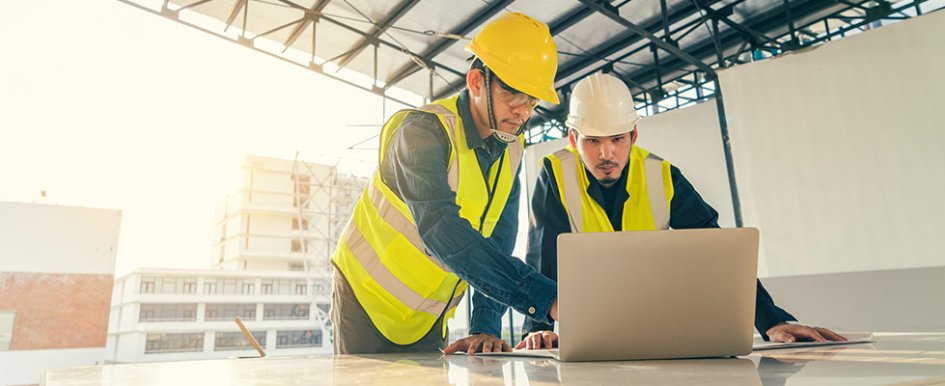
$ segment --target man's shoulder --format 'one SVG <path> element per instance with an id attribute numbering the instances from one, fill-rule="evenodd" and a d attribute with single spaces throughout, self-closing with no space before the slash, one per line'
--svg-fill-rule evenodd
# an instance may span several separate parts
<path id="1" fill-rule="evenodd" d="M 396 130 L 401 134 L 409 137 L 424 136 L 432 136 L 435 138 L 446 138 L 447 136 L 442 123 L 437 115 L 430 112 L 419 110 L 403 110 L 397 114 L 406 114 Z"/>
<path id="2" fill-rule="evenodd" d="M 398 112 L 398 114 L 405 114 L 405 115 L 401 124 L 402 128 L 408 126 L 415 126 L 423 128 L 438 128 L 442 127 L 439 117 L 433 112 L 416 109 L 409 109 Z"/>

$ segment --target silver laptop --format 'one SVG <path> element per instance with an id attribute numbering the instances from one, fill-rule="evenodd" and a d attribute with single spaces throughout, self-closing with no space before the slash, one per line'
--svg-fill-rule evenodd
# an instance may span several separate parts
<path id="1" fill-rule="evenodd" d="M 753 228 L 713 229 L 561 234 L 558 242 L 559 350 L 530 350 L 516 353 L 550 357 L 565 361 L 631 360 L 712 357 L 747 355 L 752 351 L 759 231 Z"/>

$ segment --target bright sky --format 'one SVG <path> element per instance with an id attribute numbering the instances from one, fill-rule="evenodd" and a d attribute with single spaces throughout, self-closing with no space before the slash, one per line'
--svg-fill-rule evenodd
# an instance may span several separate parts
<path id="1" fill-rule="evenodd" d="M 376 134 L 378 128 L 357 126 L 382 123 L 381 98 L 224 40 L 115 1 L 72 1 L 34 0 L 5 3 L 0 18 L 0 45 L 5 53 L 0 63 L 0 200 L 121 209 L 123 213 L 116 272 L 120 274 L 138 267 L 204 268 L 209 264 L 211 219 L 214 206 L 238 188 L 236 177 L 245 153 L 292 159 L 298 150 L 306 160 L 335 162 L 340 156 L 342 170 L 367 175 L 373 168 L 374 150 L 344 151 L 346 147 Z M 387 113 L 400 107 L 389 101 Z M 49 197 L 39 198 L 44 189 Z"/>

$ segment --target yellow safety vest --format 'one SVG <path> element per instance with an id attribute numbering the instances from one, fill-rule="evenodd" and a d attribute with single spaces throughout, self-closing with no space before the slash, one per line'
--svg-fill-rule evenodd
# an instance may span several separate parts
<path id="1" fill-rule="evenodd" d="M 384 183 L 378 170 L 356 204 L 352 218 L 341 237 L 332 258 L 350 284 L 356 297 L 378 330 L 391 342 L 404 345 L 416 342 L 428 333 L 440 316 L 444 315 L 442 337 L 446 332 L 446 321 L 452 316 L 468 285 L 435 256 L 428 255 L 413 218 L 405 203 Z M 484 177 L 474 150 L 469 148 L 457 106 L 458 95 L 412 110 L 403 110 L 392 116 L 382 128 L 379 159 L 379 166 L 383 162 L 389 143 L 407 115 L 414 111 L 422 111 L 437 115 L 451 142 L 448 171 L 449 186 L 455 194 L 460 216 L 485 237 L 490 237 L 500 217 L 510 193 L 524 149 L 521 139 L 507 145 L 505 153 L 490 167 L 488 181 Z"/>
<path id="2" fill-rule="evenodd" d="M 629 158 L 626 188 L 629 197 L 623 205 L 622 231 L 669 229 L 670 205 L 674 192 L 670 168 L 670 163 L 642 148 L 633 145 Z M 556 184 L 562 198 L 562 204 L 568 216 L 572 232 L 614 232 L 613 227 L 606 212 L 587 192 L 589 185 L 588 173 L 575 149 L 569 146 L 545 157 L 550 160 Z"/>

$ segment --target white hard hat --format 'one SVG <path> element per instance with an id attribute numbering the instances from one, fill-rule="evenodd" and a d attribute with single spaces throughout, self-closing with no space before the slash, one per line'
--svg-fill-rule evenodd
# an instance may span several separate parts
<path id="1" fill-rule="evenodd" d="M 572 91 L 570 98 L 569 114 L 565 123 L 567 127 L 575 129 L 582 135 L 600 137 L 617 135 L 632 131 L 639 118 L 634 107 L 634 103 L 630 91 L 623 81 L 612 75 L 600 73 L 594 73 L 578 82 Z"/>

